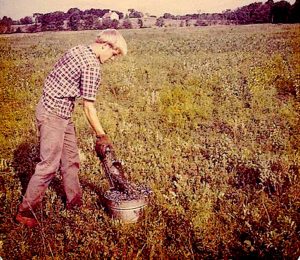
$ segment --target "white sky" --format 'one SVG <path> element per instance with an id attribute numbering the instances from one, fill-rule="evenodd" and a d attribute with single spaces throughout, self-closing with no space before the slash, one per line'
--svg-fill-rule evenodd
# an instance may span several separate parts
<path id="1" fill-rule="evenodd" d="M 5 15 L 14 19 L 19 19 L 26 16 L 30 16 L 34 13 L 44 13 L 56 11 L 63 11 L 65 12 L 71 8 L 76 7 L 82 10 L 94 8 L 97 9 L 108 9 L 120 11 L 125 13 L 129 8 L 159 16 L 165 13 L 170 13 L 175 15 L 179 15 L 191 13 L 197 13 L 200 9 L 200 12 L 221 12 L 227 9 L 234 9 L 255 2 L 266 2 L 266 0 L 189 0 L 122 0 L 47 0 L 0 0 L 0 19 Z M 292 4 L 294 4 L 295 0 L 287 0 Z"/>

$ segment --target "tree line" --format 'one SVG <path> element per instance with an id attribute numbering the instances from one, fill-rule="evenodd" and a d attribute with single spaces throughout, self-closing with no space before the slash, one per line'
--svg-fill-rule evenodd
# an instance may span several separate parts
<path id="1" fill-rule="evenodd" d="M 264 4 L 257 2 L 251 4 L 240 8 L 234 11 L 225 11 L 224 14 L 227 19 L 233 20 L 237 22 L 237 24 L 267 23 L 300 23 L 300 0 L 296 0 L 296 2 L 292 5 L 286 1 L 281 1 L 274 3 L 274 0 L 269 0 Z"/>
<path id="2" fill-rule="evenodd" d="M 204 21 L 207 20 L 228 20 L 232 21 L 237 24 L 244 24 L 267 23 L 300 23 L 300 0 L 296 0 L 296 1 L 292 6 L 289 2 L 282 0 L 284 1 L 275 2 L 275 4 L 273 0 L 268 0 L 266 3 L 258 2 L 253 3 L 242 7 L 235 10 L 226 10 L 221 13 L 207 13 L 189 14 L 182 16 L 175 16 L 166 12 L 162 18 L 169 19 L 177 19 L 186 20 L 195 19 Z"/>
<path id="3" fill-rule="evenodd" d="M 36 13 L 31 17 L 27 16 L 17 21 L 12 20 L 10 17 L 4 16 L 0 21 L 0 33 L 5 33 L 18 32 L 18 28 L 15 32 L 12 28 L 17 26 L 28 25 L 27 32 L 46 31 L 73 30 L 101 29 L 112 28 L 132 28 L 132 18 L 137 19 L 137 27 L 143 27 L 143 22 L 144 14 L 134 9 L 128 9 L 128 13 L 125 17 L 123 12 L 115 11 L 121 20 L 113 19 L 99 19 L 112 10 L 108 9 L 91 9 L 83 11 L 77 8 L 72 8 L 65 12 L 59 11 L 43 14 Z M 195 26 L 200 26 L 207 25 L 207 21 L 215 20 L 226 21 L 230 21 L 230 23 L 239 24 L 268 23 L 300 23 L 300 0 L 298 0 L 292 5 L 288 2 L 283 0 L 275 3 L 273 0 L 268 0 L 266 3 L 258 2 L 253 3 L 234 10 L 227 10 L 220 13 L 199 13 L 176 16 L 166 12 L 162 17 L 157 18 L 155 25 L 162 27 L 166 19 L 176 20 L 180 20 L 187 24 L 192 20 L 196 20 Z"/>

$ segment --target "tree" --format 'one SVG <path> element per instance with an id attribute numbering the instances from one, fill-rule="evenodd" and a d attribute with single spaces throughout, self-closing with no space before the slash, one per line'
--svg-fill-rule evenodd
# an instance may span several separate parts
<path id="1" fill-rule="evenodd" d="M 41 19 L 43 15 L 42 13 L 35 13 L 34 12 L 33 17 L 35 21 L 35 23 L 41 23 Z"/>
<path id="2" fill-rule="evenodd" d="M 70 28 L 72 29 L 70 30 L 76 31 L 78 30 L 79 22 L 81 18 L 79 13 L 75 12 L 69 17 L 69 23 L 68 23 Z"/>
<path id="3" fill-rule="evenodd" d="M 111 10 L 107 9 L 97 9 L 91 8 L 93 9 L 86 10 L 80 13 L 82 15 L 93 15 L 99 17 L 103 17 L 105 13 L 107 13 Z"/>
<path id="4" fill-rule="evenodd" d="M 174 15 L 173 15 L 169 13 L 164 13 L 163 18 L 166 19 L 174 19 L 175 18 Z"/>
<path id="5" fill-rule="evenodd" d="M 132 24 L 130 20 L 130 18 L 129 20 L 128 18 L 124 20 L 122 26 L 124 29 L 132 29 Z"/>
<path id="6" fill-rule="evenodd" d="M 292 7 L 291 6 L 290 18 L 290 22 L 295 23 L 299 23 L 300 21 L 300 0 L 296 0 L 296 1 Z"/>
<path id="7" fill-rule="evenodd" d="M 272 22 L 275 23 L 285 23 L 289 21 L 289 16 L 291 9 L 291 5 L 287 2 L 285 1 L 275 2 L 274 4 L 271 11 L 272 15 Z"/>
<path id="8" fill-rule="evenodd" d="M 112 11 L 116 13 L 117 13 L 120 19 L 123 19 L 124 18 L 124 14 L 122 12 L 116 11 Z"/>
<path id="9" fill-rule="evenodd" d="M 25 17 L 20 19 L 20 23 L 23 24 L 32 24 L 33 22 L 33 21 L 32 17 L 27 16 Z"/>
<path id="10" fill-rule="evenodd" d="M 272 21 L 272 10 L 274 3 L 274 1 L 272 0 L 268 0 L 264 5 L 266 14 L 265 15 L 265 16 L 267 20 L 266 22 L 271 23 Z"/>
<path id="11" fill-rule="evenodd" d="M 112 21 L 109 19 L 103 19 L 102 22 L 101 29 L 104 29 L 111 28 Z"/>
<path id="12" fill-rule="evenodd" d="M 63 12 L 58 11 L 56 12 L 44 14 L 41 18 L 42 30 L 44 31 L 61 30 L 63 29 L 64 21 L 66 18 L 66 14 Z"/>
<path id="13" fill-rule="evenodd" d="M 71 15 L 76 14 L 81 14 L 81 10 L 77 8 L 72 8 L 68 10 L 67 13 L 67 14 L 71 16 Z"/>
<path id="14" fill-rule="evenodd" d="M 94 27 L 95 21 L 96 23 L 97 17 L 95 15 L 87 14 L 89 15 L 84 15 L 82 18 L 84 22 L 84 29 L 93 29 Z M 77 27 L 78 29 L 78 26 Z"/>
<path id="15" fill-rule="evenodd" d="M 33 33 L 38 32 L 38 25 L 36 24 L 32 24 L 34 25 L 29 26 L 27 30 L 29 31 L 27 32 Z"/>
<path id="16" fill-rule="evenodd" d="M 156 20 L 156 24 L 155 25 L 159 27 L 163 27 L 165 24 L 164 18 L 160 17 Z"/>
<path id="17" fill-rule="evenodd" d="M 256 2 L 243 7 L 239 8 L 235 11 L 225 10 L 227 11 L 223 12 L 223 17 L 228 20 L 235 20 L 237 24 L 243 24 L 262 23 L 266 23 L 271 22 L 271 11 L 273 7 L 273 0 L 268 0 L 264 5 L 260 2 Z"/>
<path id="18" fill-rule="evenodd" d="M 119 25 L 119 21 L 114 19 L 115 20 L 105 19 L 102 21 L 102 25 L 101 28 L 104 29 L 110 28 L 113 29 L 117 29 Z"/>
<path id="19" fill-rule="evenodd" d="M 119 25 L 119 21 L 114 19 L 113 21 L 112 19 L 111 26 L 110 28 L 115 29 L 117 29 Z"/>
<path id="20" fill-rule="evenodd" d="M 11 26 L 13 22 L 11 18 L 6 16 L 4 16 L 0 21 L 0 33 L 10 33 L 11 31 Z"/>
<path id="21" fill-rule="evenodd" d="M 129 14 L 129 18 L 142 18 L 144 16 L 142 12 L 137 11 L 134 9 L 128 9 Z"/>

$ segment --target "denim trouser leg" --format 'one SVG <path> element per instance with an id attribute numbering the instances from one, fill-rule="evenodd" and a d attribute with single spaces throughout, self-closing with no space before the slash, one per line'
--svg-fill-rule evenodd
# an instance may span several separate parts
<path id="1" fill-rule="evenodd" d="M 74 126 L 69 119 L 64 119 L 45 110 L 40 101 L 37 107 L 36 114 L 37 123 L 40 135 L 40 158 L 41 160 L 36 166 L 35 172 L 31 178 L 22 202 L 19 208 L 20 212 L 36 208 L 42 200 L 48 186 L 55 174 L 61 164 L 62 173 L 64 182 L 64 186 L 68 202 L 72 202 L 76 198 L 81 201 L 81 188 L 79 184 L 78 174 L 79 166 L 79 159 L 76 141 Z"/>

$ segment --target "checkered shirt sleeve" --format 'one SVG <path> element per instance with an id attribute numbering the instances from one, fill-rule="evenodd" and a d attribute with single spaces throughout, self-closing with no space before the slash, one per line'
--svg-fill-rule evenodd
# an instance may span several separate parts
<path id="1" fill-rule="evenodd" d="M 81 78 L 81 82 L 80 93 L 82 97 L 82 98 L 93 101 L 96 100 L 96 95 L 98 87 L 100 83 L 100 69 L 98 65 L 98 67 L 90 66 L 85 66 L 82 70 Z"/>

